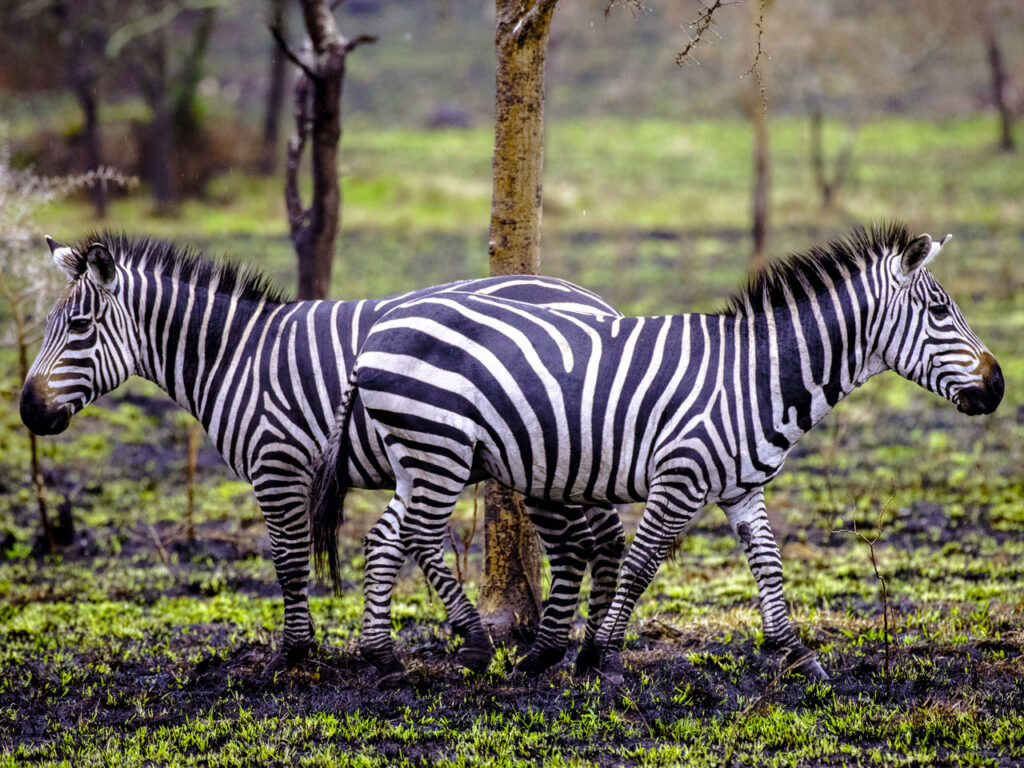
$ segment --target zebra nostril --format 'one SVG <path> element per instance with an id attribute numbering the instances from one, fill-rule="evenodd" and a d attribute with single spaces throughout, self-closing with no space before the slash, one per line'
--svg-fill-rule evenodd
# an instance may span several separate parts
<path id="1" fill-rule="evenodd" d="M 1001 368 L 997 362 L 993 358 L 992 366 L 990 369 L 989 374 L 986 380 L 986 386 L 991 393 L 997 398 L 1001 400 L 1005 392 L 1005 383 Z"/>

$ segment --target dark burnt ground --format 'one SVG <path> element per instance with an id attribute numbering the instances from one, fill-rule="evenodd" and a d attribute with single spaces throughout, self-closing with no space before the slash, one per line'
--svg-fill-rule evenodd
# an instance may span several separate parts
<path id="1" fill-rule="evenodd" d="M 573 655 L 539 681 L 510 678 L 515 652 L 501 648 L 487 675 L 470 676 L 450 664 L 452 647 L 439 603 L 412 567 L 403 572 L 395 602 L 396 638 L 412 684 L 402 691 L 378 691 L 374 674 L 357 657 L 362 559 L 357 543 L 387 499 L 355 493 L 348 508 L 343 597 L 315 584 L 311 601 L 321 647 L 296 669 L 268 681 L 259 675 L 280 638 L 281 606 L 262 518 L 246 485 L 232 478 L 209 445 L 200 454 L 194 541 L 186 534 L 184 474 L 186 423 L 164 396 L 138 384 L 79 415 L 66 436 L 42 441 L 51 509 L 66 503 L 77 531 L 58 557 L 39 556 L 37 515 L 25 477 L 27 458 L 15 411 L 0 414 L 0 765 L 267 765 L 519 764 L 755 766 L 826 765 L 1024 765 L 1024 410 L 1014 384 L 1024 372 L 1012 318 L 1024 316 L 1012 303 L 976 320 L 981 303 L 970 312 L 974 327 L 999 355 L 1008 382 L 1007 399 L 994 416 L 969 420 L 938 399 L 887 375 L 868 384 L 803 441 L 768 493 L 769 512 L 783 553 L 787 597 L 805 642 L 817 649 L 833 680 L 825 686 L 780 673 L 780 658 L 763 655 L 754 583 L 719 511 L 712 509 L 644 594 L 626 636 L 626 684 L 618 691 L 571 675 Z M 468 555 L 467 592 L 476 597 L 480 534 Z M 469 497 L 454 519 L 457 540 L 471 525 L 473 502 Z M 877 577 L 868 543 L 876 534 Z M 631 531 L 637 510 L 626 510 Z"/>

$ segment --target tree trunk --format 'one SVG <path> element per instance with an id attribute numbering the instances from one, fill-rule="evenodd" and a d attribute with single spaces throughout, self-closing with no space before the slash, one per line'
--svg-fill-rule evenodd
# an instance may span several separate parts
<path id="1" fill-rule="evenodd" d="M 552 14 L 557 0 L 496 0 L 497 18 L 495 45 L 497 54 L 492 206 L 489 237 L 491 275 L 535 274 L 539 271 L 542 203 L 544 73 L 547 44 Z M 530 634 L 539 622 L 541 553 L 536 534 L 519 498 L 490 480 L 485 490 L 485 578 L 478 606 L 484 621 L 495 640 Z"/>
<path id="2" fill-rule="evenodd" d="M 175 147 L 181 147 L 193 141 L 200 129 L 197 96 L 198 87 L 204 75 L 205 60 L 216 18 L 216 8 L 206 8 L 200 15 L 193 32 L 191 43 L 174 81 L 172 111 L 173 138 Z"/>
<path id="3" fill-rule="evenodd" d="M 541 607 L 541 548 L 539 539 L 526 513 L 520 495 L 489 479 L 485 484 L 484 502 L 485 556 L 484 568 L 485 576 L 479 600 L 479 609 L 485 626 L 494 640 L 532 640 L 539 622 Z"/>
<path id="4" fill-rule="evenodd" d="M 338 178 L 338 145 L 341 135 L 341 100 L 347 54 L 360 44 L 375 41 L 373 36 L 361 36 L 349 41 L 344 40 L 338 32 L 328 4 L 323 0 L 302 0 L 303 17 L 312 46 L 312 63 L 305 66 L 295 85 L 296 133 L 289 145 L 286 172 L 285 195 L 292 238 L 298 257 L 298 299 L 323 299 L 328 293 L 336 237 L 340 222 L 341 193 Z M 310 134 L 312 138 L 312 199 L 309 208 L 303 209 L 299 192 L 298 173 L 302 152 Z M 284 44 L 280 29 L 273 32 L 283 48 Z"/>
<path id="5" fill-rule="evenodd" d="M 768 117 L 761 104 L 757 103 L 752 108 L 751 113 L 754 131 L 753 153 L 754 175 L 752 202 L 752 229 L 753 247 L 750 265 L 752 271 L 757 271 L 767 263 L 767 249 L 770 177 L 770 157 Z"/>
<path id="6" fill-rule="evenodd" d="M 106 36 L 93 16 L 91 25 L 87 19 L 72 16 L 71 10 L 66 2 L 55 2 L 51 7 L 62 29 L 57 38 L 60 46 L 64 51 L 67 81 L 83 113 L 83 141 L 86 157 L 87 170 L 97 170 L 103 166 L 101 143 L 99 133 L 98 106 L 100 82 L 103 65 L 103 52 L 106 42 Z M 107 193 L 105 183 L 92 184 L 90 192 L 97 218 L 104 219 L 106 215 Z"/>
<path id="7" fill-rule="evenodd" d="M 824 134 L 823 115 L 820 100 L 816 99 L 811 108 L 810 119 L 810 148 L 812 170 L 821 196 L 823 210 L 831 210 L 833 188 L 828 178 L 825 167 L 824 146 Z"/>
<path id="8" fill-rule="evenodd" d="M 172 122 L 172 109 L 169 96 L 167 64 L 167 36 L 165 30 L 156 30 L 151 47 L 144 52 L 139 74 L 143 97 L 151 113 L 148 129 L 148 156 L 146 160 L 146 168 L 158 213 L 163 214 L 168 212 L 174 197 L 171 170 L 173 139 Z"/>
<path id="9" fill-rule="evenodd" d="M 90 170 L 98 170 L 103 166 L 101 145 L 99 133 L 98 110 L 95 83 L 81 82 L 75 82 L 75 92 L 84 115 L 83 136 L 87 163 Z M 107 198 L 107 191 L 104 182 L 99 182 L 91 185 L 91 194 L 97 219 L 102 219 L 106 218 Z"/>
<path id="10" fill-rule="evenodd" d="M 990 19 L 986 19 L 983 27 L 988 58 L 992 79 L 992 97 L 1000 118 L 1000 129 L 999 150 L 1006 152 L 1013 152 L 1015 148 L 1013 133 L 1014 114 L 1008 96 L 1008 81 L 1002 51 L 994 25 Z"/>
<path id="11" fill-rule="evenodd" d="M 271 176 L 276 173 L 280 118 L 284 102 L 287 57 L 275 46 L 271 49 L 270 82 L 266 99 L 262 140 L 262 151 L 259 170 L 262 175 Z M 271 0 L 271 25 L 280 30 L 283 38 L 287 38 L 286 25 L 285 0 Z"/>

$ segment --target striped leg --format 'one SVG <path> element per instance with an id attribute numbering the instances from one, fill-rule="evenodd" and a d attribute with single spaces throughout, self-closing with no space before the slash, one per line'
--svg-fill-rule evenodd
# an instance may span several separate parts
<path id="1" fill-rule="evenodd" d="M 576 674 L 588 674 L 597 664 L 598 660 L 594 644 L 594 638 L 614 599 L 625 544 L 623 528 L 618 513 L 612 507 L 588 507 L 586 511 L 591 532 L 595 540 L 594 554 L 591 560 L 591 592 L 585 638 L 576 662 Z"/>
<path id="2" fill-rule="evenodd" d="M 271 659 L 262 673 L 268 676 L 288 668 L 305 658 L 313 644 L 313 627 L 308 604 L 308 584 L 310 565 L 310 532 L 303 494 L 284 493 L 279 485 L 272 489 L 266 488 L 257 489 L 257 495 L 266 521 L 271 542 L 271 553 L 277 579 L 282 589 L 284 608 L 284 625 L 282 647 Z M 295 485 L 305 488 L 300 482 Z"/>
<path id="3" fill-rule="evenodd" d="M 624 560 L 614 600 L 594 638 L 594 653 L 598 660 L 598 669 L 603 678 L 616 686 L 624 680 L 620 654 L 626 627 L 638 599 L 653 579 L 671 543 L 684 529 L 704 503 L 704 494 L 686 505 L 694 494 L 690 488 L 675 485 L 671 496 L 652 490 L 632 544 Z"/>
<path id="4" fill-rule="evenodd" d="M 812 679 L 827 680 L 828 676 L 817 661 L 816 655 L 799 640 L 790 621 L 783 595 L 783 569 L 778 545 L 771 530 L 764 503 L 763 488 L 758 488 L 737 501 L 730 503 L 720 503 L 735 534 L 742 544 L 751 570 L 757 583 L 766 648 L 785 650 L 785 663 Z"/>
<path id="5" fill-rule="evenodd" d="M 537 637 L 529 652 L 516 666 L 516 674 L 536 675 L 560 661 L 564 655 L 586 565 L 592 556 L 594 541 L 584 508 L 578 505 L 561 505 L 529 500 L 527 506 L 528 512 L 548 555 L 550 561 L 552 581 Z"/>
<path id="6" fill-rule="evenodd" d="M 391 598 L 397 575 L 405 561 L 406 551 L 401 535 L 401 528 L 405 510 L 400 495 L 396 494 L 381 517 L 364 538 L 365 565 L 364 570 L 364 605 L 362 633 L 360 647 L 362 656 L 378 670 L 380 687 L 394 686 L 404 681 L 404 670 L 395 653 L 391 635 Z"/>
<path id="7" fill-rule="evenodd" d="M 466 639 L 456 656 L 457 663 L 473 671 L 482 672 L 487 668 L 493 655 L 493 646 L 481 620 L 478 610 L 470 601 L 443 558 L 445 535 L 450 515 L 467 480 L 451 480 L 450 476 L 435 475 L 426 480 L 416 479 L 401 531 L 406 547 L 423 571 L 429 582 L 445 606 L 452 630 Z"/>
<path id="8" fill-rule="evenodd" d="M 467 639 L 455 658 L 457 662 L 475 671 L 485 670 L 493 653 L 493 648 L 476 608 L 468 599 L 443 559 L 445 531 L 452 509 L 466 481 L 449 475 L 426 474 L 411 482 L 406 478 L 398 479 L 396 494 L 384 514 L 365 539 L 366 567 L 364 578 L 364 615 L 362 647 L 363 656 L 377 668 L 381 675 L 379 686 L 398 685 L 404 678 L 403 669 L 395 654 L 391 637 L 390 600 L 397 575 L 408 553 L 415 559 L 445 606 L 452 629 Z M 403 465 L 398 449 L 390 456 L 394 467 L 401 469 Z"/>

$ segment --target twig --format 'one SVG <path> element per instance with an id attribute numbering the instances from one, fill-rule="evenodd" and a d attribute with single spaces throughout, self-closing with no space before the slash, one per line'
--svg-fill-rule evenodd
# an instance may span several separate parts
<path id="1" fill-rule="evenodd" d="M 319 75 L 300 58 L 289 46 L 283 35 L 282 31 L 279 26 L 267 23 L 267 27 L 274 39 L 285 56 L 311 80 L 319 80 Z"/>
<path id="2" fill-rule="evenodd" d="M 451 546 L 455 556 L 455 560 L 456 578 L 460 586 L 464 584 L 464 576 L 460 561 L 459 551 L 453 525 L 450 522 L 447 529 Z"/>
<path id="3" fill-rule="evenodd" d="M 175 581 L 178 581 L 178 575 L 171 562 L 167 552 L 162 543 L 154 525 L 149 522 L 148 529 L 152 539 L 156 547 L 159 558 L 166 569 Z"/>
<path id="4" fill-rule="evenodd" d="M 343 47 L 344 54 L 347 54 L 362 45 L 374 43 L 378 41 L 378 37 L 376 35 L 366 34 L 362 34 L 349 41 L 344 42 Z"/>
<path id="5" fill-rule="evenodd" d="M 714 25 L 714 13 L 724 6 L 739 4 L 740 0 L 715 0 L 710 6 L 701 2 L 701 10 L 697 17 L 685 29 L 690 42 L 676 56 L 675 62 L 679 67 L 692 58 L 691 51 L 702 42 L 704 34 Z"/>
<path id="6" fill-rule="evenodd" d="M 874 536 L 870 537 L 858 530 L 855 517 L 851 519 L 851 528 L 845 528 L 835 529 L 830 526 L 832 533 L 847 533 L 855 536 L 868 545 L 870 560 L 875 576 L 879 583 L 883 609 L 883 634 L 885 669 L 887 682 L 891 682 L 889 614 L 890 613 L 889 596 L 886 580 L 881 574 L 878 564 L 875 546 L 884 531 L 883 519 L 889 506 L 895 498 L 895 492 L 893 488 L 890 497 L 882 504 L 876 524 Z M 893 626 L 895 627 L 895 615 L 893 615 Z"/>
<path id="7" fill-rule="evenodd" d="M 760 62 L 763 51 L 762 44 L 764 32 L 765 4 L 765 0 L 758 0 L 759 4 L 758 9 L 758 17 L 756 23 L 757 34 L 756 41 L 757 46 L 755 56 L 750 68 L 744 74 L 753 74 L 755 78 L 759 93 L 763 116 L 767 118 L 768 112 L 766 90 L 762 76 Z"/>

